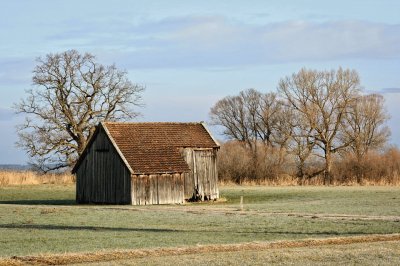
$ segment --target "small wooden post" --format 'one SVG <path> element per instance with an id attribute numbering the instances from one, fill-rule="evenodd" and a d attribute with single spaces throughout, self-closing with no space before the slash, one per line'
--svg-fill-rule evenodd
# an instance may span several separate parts
<path id="1" fill-rule="evenodd" d="M 240 199 L 240 210 L 243 211 L 243 196 L 241 196 Z"/>

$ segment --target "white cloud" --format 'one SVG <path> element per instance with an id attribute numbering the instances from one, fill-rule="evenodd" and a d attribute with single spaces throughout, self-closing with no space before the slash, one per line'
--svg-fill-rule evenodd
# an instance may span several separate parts
<path id="1" fill-rule="evenodd" d="M 400 58 L 400 24 L 392 25 L 360 21 L 338 21 L 321 23 L 301 21 L 290 21 L 260 25 L 249 25 L 236 21 L 231 21 L 221 17 L 184 17 L 166 19 L 156 22 L 142 24 L 129 27 L 123 27 L 126 32 L 115 33 L 118 38 L 107 37 L 104 33 L 98 36 L 99 40 L 93 39 L 93 43 L 102 43 L 105 47 L 109 47 L 113 56 L 118 56 L 128 65 L 135 68 L 146 67 L 220 67 L 244 65 L 261 65 L 291 62 L 350 59 L 377 59 Z"/>
<path id="2" fill-rule="evenodd" d="M 247 24 L 242 21 L 230 20 L 223 16 L 185 16 L 167 18 L 156 21 L 133 22 L 125 18 L 109 20 L 68 21 L 70 27 L 62 27 L 55 33 L 48 35 L 42 42 L 49 48 L 55 46 L 56 50 L 50 50 L 45 53 L 74 49 L 91 52 L 108 62 L 115 62 L 125 68 L 180 68 L 203 67 L 209 68 L 220 67 L 235 67 L 293 62 L 315 62 L 327 60 L 376 59 L 389 59 L 400 58 L 400 24 L 375 23 L 366 21 L 340 21 L 322 22 L 298 20 L 260 24 Z M 0 61 L 1 69 L 9 69 L 10 64 L 6 65 Z M 8 72 L 12 72 L 18 66 L 14 64 Z M 35 58 L 29 58 L 32 67 Z M 16 76 L 12 73 L 8 77 Z"/>

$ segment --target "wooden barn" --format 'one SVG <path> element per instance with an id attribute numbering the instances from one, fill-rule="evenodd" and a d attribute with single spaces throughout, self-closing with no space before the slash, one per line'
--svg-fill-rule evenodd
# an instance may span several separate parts
<path id="1" fill-rule="evenodd" d="M 213 200 L 219 197 L 217 168 L 216 162 L 219 145 L 213 138 L 203 123 L 170 123 L 166 122 L 154 123 L 133 123 L 105 122 L 98 125 L 96 131 L 71 172 L 76 175 L 76 199 L 78 203 L 127 204 L 137 205 L 182 203 L 186 200 Z"/>

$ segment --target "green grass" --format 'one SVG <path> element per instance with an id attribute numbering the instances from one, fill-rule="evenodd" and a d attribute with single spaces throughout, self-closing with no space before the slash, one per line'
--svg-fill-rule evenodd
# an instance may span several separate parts
<path id="1" fill-rule="evenodd" d="M 245 208 L 256 210 L 265 210 L 273 212 L 325 213 L 330 214 L 334 213 L 341 214 L 366 215 L 400 215 L 400 211 L 398 207 L 400 203 L 400 187 L 292 187 L 247 187 L 243 188 L 236 186 L 223 189 L 222 194 L 227 198 L 229 202 L 239 204 L 240 196 L 244 197 Z"/>
<path id="2" fill-rule="evenodd" d="M 72 185 L 23 185 L 21 186 L 12 186 L 0 187 L 0 204 L 9 204 L 32 205 L 75 205 L 75 187 Z"/>
<path id="3" fill-rule="evenodd" d="M 245 242 L 313 238 L 375 234 L 400 233 L 400 188 L 396 187 L 239 187 L 221 187 L 221 196 L 228 200 L 222 203 L 217 203 L 157 206 L 112 206 L 76 205 L 74 199 L 74 186 L 39 185 L 0 188 L 0 257 L 46 253 L 82 252 L 109 249 L 123 249 L 161 247 L 171 247 L 202 244 L 237 243 Z M 240 211 L 239 204 L 240 196 L 244 196 L 244 211 Z"/>

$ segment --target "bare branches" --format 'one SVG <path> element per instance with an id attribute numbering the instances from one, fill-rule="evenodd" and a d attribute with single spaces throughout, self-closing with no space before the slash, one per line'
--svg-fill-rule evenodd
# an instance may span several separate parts
<path id="1" fill-rule="evenodd" d="M 364 95 L 360 96 L 350 104 L 343 123 L 343 130 L 340 137 L 343 143 L 349 143 L 349 148 L 355 155 L 359 162 L 363 156 L 368 153 L 369 150 L 382 148 L 387 142 L 390 135 L 390 130 L 385 124 L 389 117 L 384 107 L 384 98 L 380 95 L 373 94 L 369 95 Z"/>
<path id="2" fill-rule="evenodd" d="M 332 162 L 336 154 L 353 153 L 360 159 L 371 149 L 381 148 L 387 142 L 390 132 L 385 125 L 388 118 L 383 105 L 383 97 L 376 95 L 361 95 L 358 73 L 353 70 L 346 70 L 340 69 L 330 71 L 320 71 L 303 69 L 281 80 L 278 87 L 279 94 L 273 93 L 262 93 L 252 89 L 242 91 L 236 96 L 228 96 L 217 102 L 211 110 L 210 115 L 213 123 L 224 127 L 224 133 L 230 139 L 245 143 L 255 157 L 259 154 L 257 149 L 268 148 L 269 153 L 279 151 L 278 164 L 282 166 L 287 157 L 292 158 L 296 165 L 296 174 L 300 181 L 324 173 L 325 184 L 330 184 Z M 254 158 L 254 162 L 260 158 Z"/>
<path id="3" fill-rule="evenodd" d="M 93 135 L 95 126 L 102 121 L 114 121 L 132 119 L 138 115 L 133 108 L 141 106 L 141 94 L 144 88 L 129 81 L 126 72 L 118 70 L 115 65 L 105 66 L 98 63 L 93 55 L 87 53 L 82 55 L 73 49 L 62 53 L 54 54 L 49 54 L 44 58 L 37 58 L 37 65 L 33 71 L 33 83 L 34 87 L 26 91 L 27 96 L 14 106 L 17 113 L 27 114 L 27 120 L 17 128 L 19 136 L 18 146 L 22 148 L 31 156 L 33 161 L 44 170 L 44 164 L 51 168 L 57 168 L 61 165 L 66 166 L 72 166 L 83 150 L 89 138 Z"/>
<path id="4" fill-rule="evenodd" d="M 336 71 L 316 71 L 304 69 L 295 74 L 280 81 L 278 89 L 281 94 L 293 108 L 309 130 L 315 134 L 313 142 L 323 151 L 325 162 L 325 182 L 330 184 L 330 174 L 331 170 L 332 154 L 346 148 L 350 143 L 341 141 L 338 137 L 339 133 L 342 129 L 343 122 L 345 118 L 347 111 L 351 104 L 359 94 L 360 88 L 358 75 L 355 71 L 345 70 L 340 68 Z"/>
<path id="5" fill-rule="evenodd" d="M 269 93 L 263 94 L 253 89 L 249 89 L 239 93 L 237 96 L 228 96 L 217 102 L 211 110 L 210 114 L 213 124 L 223 126 L 225 135 L 232 140 L 236 140 L 247 146 L 251 150 L 253 167 L 251 167 L 254 175 L 257 170 L 257 163 L 261 158 L 257 158 L 260 154 L 261 149 L 268 149 L 272 151 L 278 150 L 279 155 L 276 164 L 281 165 L 285 154 L 284 150 L 290 137 L 291 128 L 285 119 L 290 115 L 290 111 L 277 96 L 275 93 Z"/>
<path id="6" fill-rule="evenodd" d="M 239 95 L 226 97 L 216 103 L 211 109 L 210 114 L 213 125 L 219 125 L 224 127 L 224 133 L 228 138 L 246 143 L 251 149 L 255 151 L 257 147 L 256 143 L 261 142 L 270 147 L 276 146 L 285 146 L 289 135 L 290 128 L 286 122 L 285 116 L 289 115 L 289 111 L 275 93 L 269 93 L 263 94 L 253 89 L 249 89 L 239 93 Z"/>

